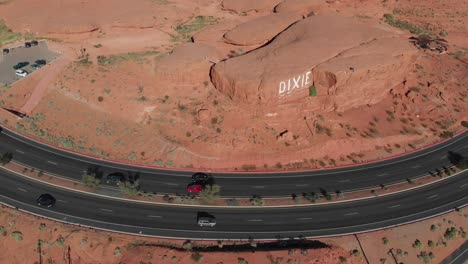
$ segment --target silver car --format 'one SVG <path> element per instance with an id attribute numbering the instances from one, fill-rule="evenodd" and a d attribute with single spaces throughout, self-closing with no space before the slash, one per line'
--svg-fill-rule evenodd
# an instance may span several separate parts
<path id="1" fill-rule="evenodd" d="M 200 227 L 212 227 L 216 225 L 216 219 L 212 215 L 205 213 L 198 213 L 197 222 Z"/>

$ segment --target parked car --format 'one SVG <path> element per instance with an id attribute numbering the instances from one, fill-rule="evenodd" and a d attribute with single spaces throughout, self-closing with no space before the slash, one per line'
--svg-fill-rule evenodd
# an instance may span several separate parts
<path id="1" fill-rule="evenodd" d="M 216 225 L 216 220 L 214 216 L 210 214 L 203 212 L 198 212 L 197 217 L 197 224 L 202 227 L 212 227 Z"/>
<path id="2" fill-rule="evenodd" d="M 115 172 L 115 173 L 108 174 L 105 178 L 105 182 L 109 184 L 113 184 L 120 185 L 120 183 L 125 181 L 125 176 L 124 174 L 119 172 Z"/>
<path id="3" fill-rule="evenodd" d="M 32 46 L 37 46 L 38 45 L 38 41 L 34 40 L 32 40 L 31 43 Z"/>
<path id="4" fill-rule="evenodd" d="M 37 61 L 36 59 L 35 64 L 37 64 L 41 66 L 47 65 L 45 64 L 47 63 L 46 60 L 42 59 L 38 60 Z"/>
<path id="5" fill-rule="evenodd" d="M 209 179 L 209 175 L 206 175 L 208 174 L 198 172 L 198 173 L 193 174 L 192 177 L 192 182 L 207 182 Z"/>
<path id="6" fill-rule="evenodd" d="M 50 208 L 51 207 L 55 204 L 56 200 L 51 194 L 47 194 L 47 193 L 45 194 L 41 194 L 36 201 L 39 206 L 42 206 Z"/>
<path id="7" fill-rule="evenodd" d="M 24 46 L 25 44 L 25 48 L 30 48 L 31 46 L 31 42 L 25 42 Z"/>
<path id="8" fill-rule="evenodd" d="M 10 50 L 8 48 L 4 48 L 3 51 L 3 53 L 4 55 L 9 54 Z"/>
<path id="9" fill-rule="evenodd" d="M 18 70 L 15 70 L 15 74 L 22 77 L 26 77 L 28 74 L 28 72 L 24 70 L 20 69 L 16 69 Z"/>
<path id="10" fill-rule="evenodd" d="M 30 64 L 28 63 L 30 62 L 19 62 L 14 66 L 12 67 L 16 70 L 24 67 Z"/>
<path id="11" fill-rule="evenodd" d="M 187 192 L 191 194 L 195 194 L 199 193 L 204 190 L 204 185 L 199 183 L 190 183 L 187 187 Z"/>
<path id="12" fill-rule="evenodd" d="M 30 66 L 36 70 L 40 69 L 42 66 L 38 64 L 33 64 Z"/>

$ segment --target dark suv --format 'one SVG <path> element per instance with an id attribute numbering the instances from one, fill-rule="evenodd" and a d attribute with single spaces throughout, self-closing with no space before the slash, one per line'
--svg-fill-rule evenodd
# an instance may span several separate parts
<path id="1" fill-rule="evenodd" d="M 38 41 L 34 40 L 32 40 L 31 43 L 32 46 L 37 46 L 38 45 Z"/>
<path id="2" fill-rule="evenodd" d="M 44 194 L 40 195 L 36 201 L 38 205 L 50 208 L 51 207 L 55 204 L 56 200 L 52 195 L 45 193 L 47 194 Z"/>
<path id="3" fill-rule="evenodd" d="M 25 44 L 25 48 L 30 48 L 31 46 L 31 42 L 25 42 L 24 46 Z"/>
<path id="4" fill-rule="evenodd" d="M 19 69 L 20 69 L 30 64 L 28 63 L 30 62 L 18 62 L 17 64 L 12 67 L 16 70 Z"/>
<path id="5" fill-rule="evenodd" d="M 124 174 L 119 172 L 115 172 L 115 173 L 108 174 L 105 178 L 105 182 L 109 184 L 112 184 L 121 185 L 119 184 L 125 181 L 125 176 Z"/>

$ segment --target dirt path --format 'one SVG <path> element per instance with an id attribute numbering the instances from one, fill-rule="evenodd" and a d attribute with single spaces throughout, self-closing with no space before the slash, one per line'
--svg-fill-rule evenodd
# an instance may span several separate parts
<path id="1" fill-rule="evenodd" d="M 29 114 L 38 104 L 42 98 L 46 91 L 50 83 L 56 78 L 63 68 L 65 66 L 70 62 L 70 58 L 63 56 L 58 59 L 53 63 L 47 66 L 51 68 L 49 68 L 47 74 L 40 81 L 36 86 L 33 91 L 27 102 L 21 107 L 20 112 L 22 113 Z"/>

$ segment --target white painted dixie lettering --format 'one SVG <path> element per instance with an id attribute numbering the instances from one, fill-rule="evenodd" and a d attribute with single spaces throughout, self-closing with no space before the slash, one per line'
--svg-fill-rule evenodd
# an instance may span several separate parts
<path id="1" fill-rule="evenodd" d="M 279 84 L 279 96 L 282 96 L 287 95 L 293 92 L 293 90 L 298 89 L 307 88 L 311 81 L 310 78 L 311 71 L 309 71 L 301 75 L 296 76 L 287 80 L 288 81 L 281 81 Z"/>

